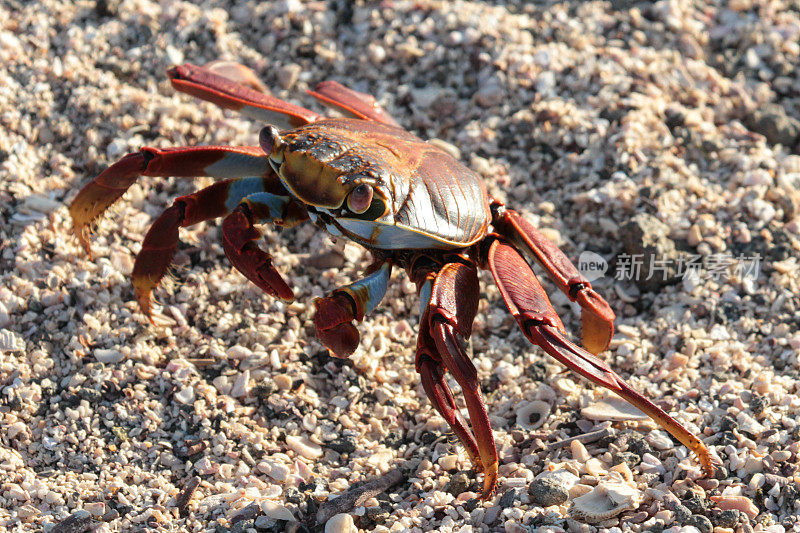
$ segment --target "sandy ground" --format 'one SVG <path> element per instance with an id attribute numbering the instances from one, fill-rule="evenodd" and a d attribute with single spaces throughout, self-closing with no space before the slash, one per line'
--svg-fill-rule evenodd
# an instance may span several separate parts
<path id="1" fill-rule="evenodd" d="M 313 529 L 318 506 L 357 483 L 401 468 L 401 483 L 328 522 L 327 530 L 422 531 L 782 531 L 799 529 L 800 310 L 798 268 L 800 221 L 800 6 L 792 0 L 640 3 L 624 0 L 540 4 L 484 2 L 238 2 L 6 0 L 0 4 L 0 527 L 12 531 L 272 531 Z M 491 193 L 523 212 L 572 257 L 605 261 L 609 269 L 594 284 L 617 312 L 617 336 L 605 357 L 618 372 L 701 436 L 724 463 L 717 480 L 702 479 L 696 459 L 647 420 L 604 422 L 617 408 L 605 392 L 570 374 L 529 345 L 505 310 L 487 275 L 472 343 L 500 454 L 500 490 L 489 502 L 476 501 L 477 479 L 465 454 L 424 397 L 412 364 L 418 302 L 414 287 L 398 271 L 383 306 L 363 322 L 361 348 L 347 361 L 332 360 L 312 335 L 313 298 L 358 278 L 370 256 L 353 244 L 337 243 L 310 225 L 281 232 L 266 226 L 264 243 L 296 290 L 297 300 L 287 305 L 264 296 L 226 263 L 214 223 L 183 229 L 173 277 L 157 292 L 156 327 L 147 323 L 133 300 L 130 271 L 147 225 L 174 199 L 212 181 L 141 179 L 95 228 L 90 259 L 72 236 L 67 206 L 80 187 L 121 156 L 146 145 L 255 144 L 260 125 L 174 92 L 165 80 L 165 69 L 183 61 L 201 64 L 216 59 L 236 60 L 253 68 L 277 96 L 321 111 L 303 90 L 329 78 L 373 94 L 410 132 L 449 143 L 486 181 Z M 578 333 L 579 313 L 547 284 L 568 329 Z M 586 432 L 596 436 L 584 445 L 563 441 Z M 578 499 L 587 492 L 606 515 Z"/>

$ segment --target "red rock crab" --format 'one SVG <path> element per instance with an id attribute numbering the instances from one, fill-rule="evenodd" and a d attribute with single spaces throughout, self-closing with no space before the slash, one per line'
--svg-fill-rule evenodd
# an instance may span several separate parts
<path id="1" fill-rule="evenodd" d="M 256 245 L 260 235 L 254 224 L 270 222 L 286 228 L 309 220 L 333 234 L 356 242 L 371 250 L 374 260 L 364 278 L 316 301 L 315 327 L 319 339 L 336 357 L 348 357 L 357 347 L 360 336 L 354 324 L 376 308 L 386 291 L 393 265 L 404 269 L 417 286 L 422 304 L 415 364 L 428 398 L 458 436 L 478 472 L 484 473 L 482 497 L 491 496 L 497 481 L 498 457 L 477 374 L 466 350 L 480 296 L 477 269 L 489 269 L 506 305 L 527 338 L 570 369 L 616 393 L 643 411 L 699 456 L 706 473 L 713 472 L 712 457 L 703 442 L 619 377 L 597 354 L 607 348 L 612 337 L 614 312 L 561 251 L 521 215 L 491 197 L 480 177 L 444 151 L 406 131 L 368 96 L 333 82 L 324 82 L 308 93 L 345 114 L 349 118 L 325 118 L 315 112 L 266 95 L 250 70 L 237 65 L 202 67 L 187 64 L 169 70 L 172 86 L 182 91 L 271 124 L 261 131 L 259 147 L 203 146 L 163 149 L 145 148 L 114 163 L 82 189 L 69 207 L 76 233 L 88 252 L 88 227 L 141 176 L 212 176 L 220 180 L 203 190 L 178 198 L 153 224 L 145 236 L 132 273 L 137 301 L 149 317 L 151 294 L 167 271 L 177 247 L 179 228 L 222 216 L 223 250 L 235 268 L 268 294 L 288 301 L 294 297 L 292 289 L 273 266 L 271 256 Z M 558 288 L 582 308 L 582 348 L 566 338 L 564 327 L 530 265 L 529 260 L 539 263 Z M 470 422 L 463 420 L 444 375 L 449 371 L 463 391 Z"/>

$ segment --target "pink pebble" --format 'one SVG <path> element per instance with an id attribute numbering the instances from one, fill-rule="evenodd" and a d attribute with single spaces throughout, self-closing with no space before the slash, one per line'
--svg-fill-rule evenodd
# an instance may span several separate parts
<path id="1" fill-rule="evenodd" d="M 739 495 L 729 495 L 727 496 L 713 496 L 709 499 L 717 503 L 717 504 L 721 510 L 730 510 L 735 509 L 744 512 L 750 519 L 754 519 L 758 514 L 758 509 L 754 503 L 750 499 L 745 496 Z"/>

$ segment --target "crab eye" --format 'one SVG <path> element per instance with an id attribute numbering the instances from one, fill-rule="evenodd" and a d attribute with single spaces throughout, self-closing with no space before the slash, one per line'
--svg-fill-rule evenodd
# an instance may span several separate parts
<path id="1" fill-rule="evenodd" d="M 277 129 L 273 126 L 266 126 L 261 131 L 259 137 L 259 143 L 263 151 L 268 155 L 276 148 L 281 146 L 283 142 Z"/>
<path id="2" fill-rule="evenodd" d="M 361 184 L 355 187 L 348 197 L 347 204 L 348 209 L 354 213 L 361 214 L 365 212 L 371 205 L 373 197 L 373 191 L 371 187 L 365 184 Z"/>

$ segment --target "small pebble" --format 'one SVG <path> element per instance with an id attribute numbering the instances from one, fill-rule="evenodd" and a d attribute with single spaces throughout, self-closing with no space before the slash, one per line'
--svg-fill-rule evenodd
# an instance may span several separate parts
<path id="1" fill-rule="evenodd" d="M 470 478 L 466 474 L 462 473 L 455 473 L 451 478 L 444 490 L 453 496 L 457 496 L 468 489 L 471 483 Z"/>
<path id="2" fill-rule="evenodd" d="M 487 83 L 476 92 L 474 97 L 476 102 L 479 105 L 483 107 L 490 107 L 499 104 L 502 100 L 505 92 L 498 82 L 492 81 Z"/>
<path id="3" fill-rule="evenodd" d="M 734 528 L 739 523 L 740 519 L 739 510 L 729 509 L 727 510 L 723 510 L 715 515 L 713 519 L 714 524 L 719 527 L 728 528 Z"/>
<path id="4" fill-rule="evenodd" d="M 82 510 L 78 510 L 65 519 L 55 525 L 54 527 L 50 529 L 50 533 L 83 533 L 87 531 L 91 525 L 92 521 L 92 516 L 88 511 Z"/>
<path id="5" fill-rule="evenodd" d="M 537 478 L 532 481 L 528 489 L 528 492 L 534 504 L 543 507 L 548 507 L 554 505 L 559 505 L 567 500 L 569 496 L 569 489 L 554 479 L 550 478 Z"/>
<path id="6" fill-rule="evenodd" d="M 295 521 L 294 514 L 286 507 L 277 502 L 267 500 L 261 503 L 261 511 L 267 516 L 275 520 Z"/>
<path id="7" fill-rule="evenodd" d="M 710 520 L 706 516 L 700 515 L 695 514 L 688 518 L 684 523 L 685 526 L 693 526 L 697 528 L 701 533 L 712 533 L 714 528 Z"/>
<path id="8" fill-rule="evenodd" d="M 439 458 L 438 463 L 444 470 L 454 470 L 457 466 L 459 457 L 455 454 L 449 454 L 451 455 L 446 455 Z"/>
<path id="9" fill-rule="evenodd" d="M 581 409 L 581 415 L 588 420 L 603 421 L 620 421 L 643 420 L 649 417 L 629 403 L 620 398 L 613 397 L 609 397 Z"/>
<path id="10" fill-rule="evenodd" d="M 194 401 L 195 395 L 194 388 L 191 386 L 184 388 L 174 394 L 175 400 L 183 404 L 189 404 Z"/>
<path id="11" fill-rule="evenodd" d="M 84 504 L 84 509 L 89 512 L 92 516 L 96 517 L 100 517 L 104 515 L 106 511 L 106 507 L 104 502 L 92 502 Z"/>
<path id="12" fill-rule="evenodd" d="M 26 504 L 19 507 L 16 511 L 17 517 L 24 520 L 35 517 L 41 513 L 36 507 Z"/>
<path id="13" fill-rule="evenodd" d="M 286 437 L 286 442 L 290 449 L 294 450 L 295 452 L 304 457 L 311 460 L 317 459 L 323 455 L 322 448 L 317 444 L 312 442 L 305 437 L 291 436 L 292 435 Z"/>
<path id="14" fill-rule="evenodd" d="M 249 370 L 245 370 L 245 371 L 238 374 L 230 392 L 230 396 L 234 398 L 240 398 L 246 396 L 248 393 L 248 387 L 250 376 Z"/>
<path id="15" fill-rule="evenodd" d="M 274 384 L 281 390 L 286 391 L 290 390 L 293 382 L 291 378 L 284 374 L 279 374 L 274 377 Z"/>
<path id="16" fill-rule="evenodd" d="M 357 531 L 355 527 L 353 519 L 350 514 L 340 513 L 329 519 L 325 525 L 324 533 L 354 533 Z"/>
<path id="17" fill-rule="evenodd" d="M 483 523 L 489 525 L 496 521 L 502 509 L 500 505 L 494 505 L 496 506 L 489 507 L 484 514 Z"/>
<path id="18" fill-rule="evenodd" d="M 505 492 L 501 497 L 498 503 L 500 507 L 505 508 L 511 507 L 518 498 L 519 496 L 517 489 L 512 489 Z"/>
<path id="19" fill-rule="evenodd" d="M 302 71 L 302 66 L 293 63 L 282 66 L 278 69 L 278 81 L 282 88 L 289 89 L 297 82 L 299 76 Z"/>
<path id="20" fill-rule="evenodd" d="M 730 495 L 726 496 L 711 496 L 710 499 L 716 503 L 719 509 L 724 510 L 737 510 L 743 512 L 751 519 L 755 519 L 759 512 L 758 508 L 748 497 L 741 495 Z"/>

